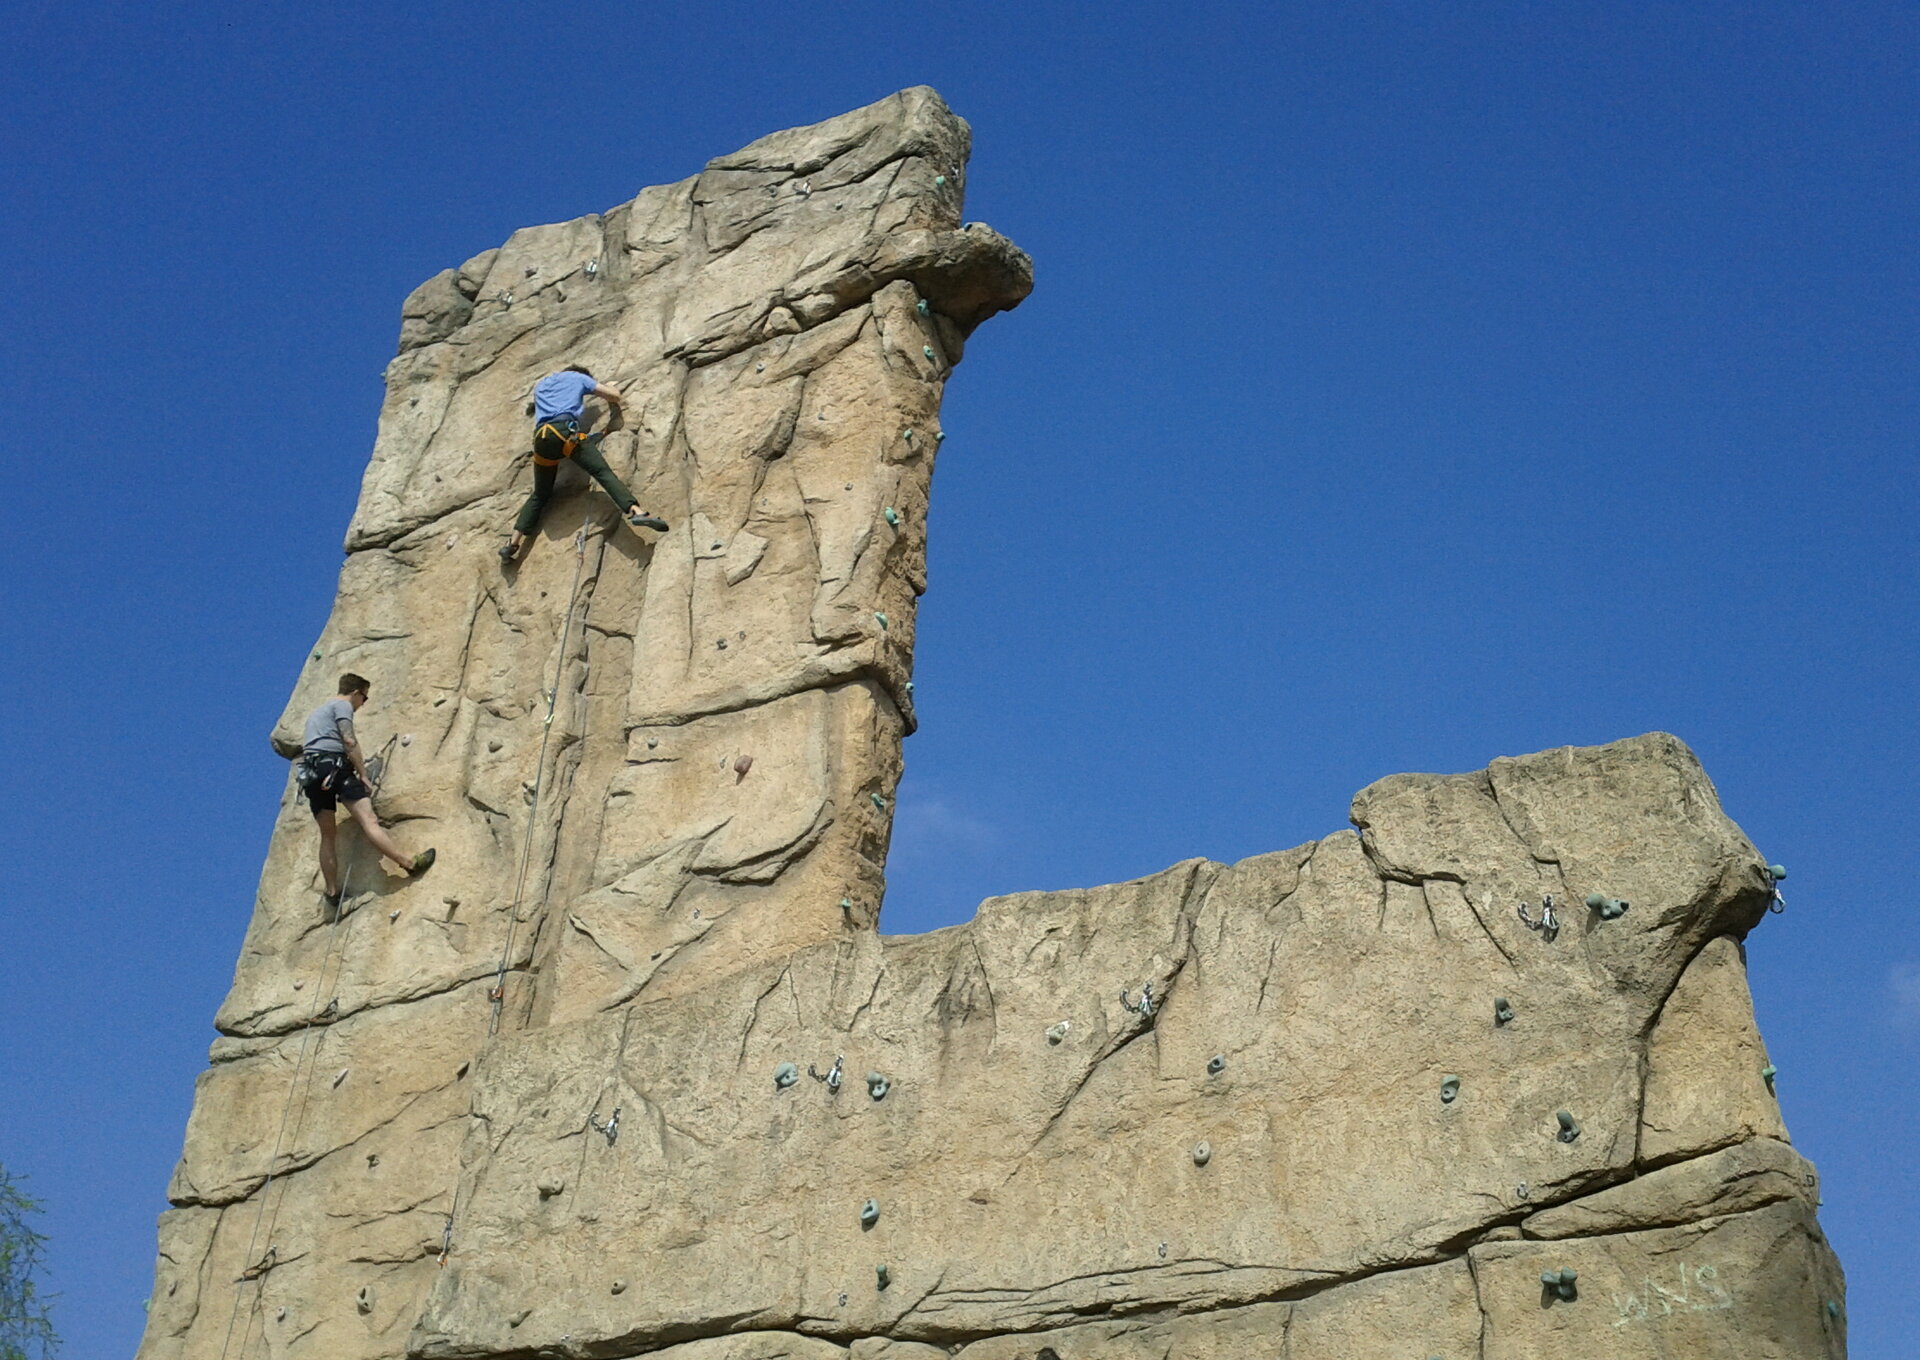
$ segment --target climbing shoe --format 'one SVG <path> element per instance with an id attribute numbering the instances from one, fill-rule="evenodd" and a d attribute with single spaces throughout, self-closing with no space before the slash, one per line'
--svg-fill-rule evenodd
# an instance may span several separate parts
<path id="1" fill-rule="evenodd" d="M 413 860 L 409 870 L 410 874 L 416 876 L 422 874 L 433 865 L 436 858 L 436 849 L 430 848 L 419 853 Z"/>
<path id="2" fill-rule="evenodd" d="M 330 923 L 338 920 L 341 913 L 341 894 L 337 893 L 329 894 L 323 893 L 324 913 L 324 919 Z"/>
<path id="3" fill-rule="evenodd" d="M 627 517 L 629 524 L 636 528 L 644 528 L 664 532 L 670 528 L 664 520 L 636 509 L 629 512 Z"/>
<path id="4" fill-rule="evenodd" d="M 510 540 L 498 549 L 498 556 L 504 564 L 511 564 L 515 561 L 516 553 L 514 544 Z"/>

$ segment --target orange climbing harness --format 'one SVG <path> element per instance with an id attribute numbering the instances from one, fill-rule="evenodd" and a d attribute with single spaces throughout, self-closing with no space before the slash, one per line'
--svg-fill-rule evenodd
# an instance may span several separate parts
<path id="1" fill-rule="evenodd" d="M 561 461 L 570 458 L 589 438 L 570 417 L 542 422 L 535 427 L 533 461 L 539 467 L 557 467 Z M 543 445 L 550 449 L 557 444 L 561 450 L 558 457 L 543 455 L 541 451 Z"/>

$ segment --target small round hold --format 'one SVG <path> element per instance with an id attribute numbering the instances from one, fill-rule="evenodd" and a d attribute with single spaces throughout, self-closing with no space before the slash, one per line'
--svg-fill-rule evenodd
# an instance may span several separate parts
<path id="1" fill-rule="evenodd" d="M 927 299 L 923 298 L 916 303 L 915 309 L 918 314 L 924 317 L 930 315 L 930 304 Z"/>
<path id="2" fill-rule="evenodd" d="M 891 1282 L 890 1271 L 888 1265 L 880 1262 L 876 1267 L 876 1286 L 878 1290 L 886 1290 Z"/>
<path id="3" fill-rule="evenodd" d="M 947 436 L 944 431 L 937 431 L 935 434 L 936 443 L 944 441 Z"/>
<path id="4" fill-rule="evenodd" d="M 1582 1130 L 1570 1112 L 1566 1110 L 1559 1110 L 1555 1117 L 1558 1124 L 1557 1140 L 1569 1144 L 1577 1140 Z"/>
<path id="5" fill-rule="evenodd" d="M 869 798 L 873 805 L 879 810 L 884 811 L 886 807 L 886 799 L 876 792 L 869 794 Z"/>
<path id="6" fill-rule="evenodd" d="M 627 1283 L 623 1280 L 617 1279 L 611 1282 L 610 1292 L 615 1295 L 623 1293 L 627 1287 Z"/>
<path id="7" fill-rule="evenodd" d="M 1459 1077 L 1454 1074 L 1447 1074 L 1443 1078 L 1440 1088 L 1440 1098 L 1443 1104 L 1451 1104 L 1456 1100 L 1459 1093 L 1461 1082 Z"/>
<path id="8" fill-rule="evenodd" d="M 866 1076 L 865 1080 L 871 1099 L 877 1102 L 884 1099 L 890 1090 L 890 1079 L 878 1071 L 870 1071 Z"/>
<path id="9" fill-rule="evenodd" d="M 1194 1165 L 1203 1167 L 1211 1161 L 1212 1150 L 1208 1142 L 1203 1140 L 1195 1145 L 1190 1152 Z"/>
<path id="10" fill-rule="evenodd" d="M 779 1089 L 784 1089 L 792 1086 L 798 1081 L 799 1071 L 796 1063 L 790 1062 L 783 1062 L 776 1067 L 773 1076 L 774 1085 Z"/>
<path id="11" fill-rule="evenodd" d="M 931 346 L 923 346 L 923 354 L 926 359 L 930 360 L 934 359 L 934 352 Z"/>
<path id="12" fill-rule="evenodd" d="M 887 506 L 883 508 L 883 516 L 888 524 L 893 527 L 897 527 L 901 521 L 898 513 L 893 506 Z"/>
<path id="13" fill-rule="evenodd" d="M 1781 864 L 1769 864 L 1766 869 L 1767 875 L 1775 882 L 1783 881 L 1787 876 L 1787 869 Z"/>
<path id="14" fill-rule="evenodd" d="M 906 681 L 903 687 L 906 692 L 911 693 L 915 687 L 914 682 L 910 681 Z"/>
<path id="15" fill-rule="evenodd" d="M 1226 1060 L 1223 1054 L 1216 1054 L 1207 1062 L 1206 1069 L 1209 1075 L 1217 1075 L 1224 1071 L 1226 1064 Z"/>
<path id="16" fill-rule="evenodd" d="M 874 619 L 878 622 L 883 631 L 890 629 L 890 621 L 889 617 L 886 613 L 876 611 L 873 615 Z"/>
<path id="17" fill-rule="evenodd" d="M 1070 1031 L 1070 1022 L 1063 1020 L 1049 1027 L 1046 1031 L 1046 1038 L 1050 1045 L 1057 1045 L 1064 1041 Z"/>
<path id="18" fill-rule="evenodd" d="M 1494 1017 L 1496 1026 L 1503 1026 L 1512 1022 L 1515 1017 L 1510 1001 L 1503 997 L 1497 997 L 1494 1002 Z"/>
<path id="19" fill-rule="evenodd" d="M 870 1229 L 876 1224 L 880 1216 L 880 1209 L 876 1199 L 870 1198 L 864 1202 L 859 1214 L 859 1221 L 863 1229 Z"/>
<path id="20" fill-rule="evenodd" d="M 1840 1306 L 1837 1300 L 1831 1299 L 1825 1300 L 1825 1311 L 1829 1317 L 1837 1319 L 1840 1315 Z"/>
<path id="21" fill-rule="evenodd" d="M 935 176 L 934 183 L 936 188 L 945 186 L 947 182 L 947 178 L 944 174 Z"/>

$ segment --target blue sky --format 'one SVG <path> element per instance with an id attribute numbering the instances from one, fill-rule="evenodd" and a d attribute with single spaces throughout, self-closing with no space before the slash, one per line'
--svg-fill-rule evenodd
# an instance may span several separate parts
<path id="1" fill-rule="evenodd" d="M 12 482 L 5 610 L 5 985 L 0 987 L 0 1158 L 42 1195 L 71 1355 L 130 1354 L 151 1277 L 153 1230 L 286 771 L 264 738 L 327 611 L 405 293 L 525 225 L 605 209 L 758 136 L 928 82 L 975 126 L 969 207 L 1035 255 L 1033 299 L 979 331 L 948 396 L 908 761 L 885 924 L 898 932 L 961 920 L 990 892 L 1119 881 L 1196 854 L 1233 859 L 1331 832 L 1359 786 L 1398 770 L 1475 770 L 1494 756 L 1670 729 L 1697 749 L 1735 819 L 1790 872 L 1789 907 L 1748 941 L 1756 1003 L 1795 1140 L 1824 1170 L 1824 1223 L 1850 1273 L 1853 1356 L 1908 1356 L 1920 1306 L 1907 1271 L 1920 1197 L 1907 1131 L 1920 1100 L 1920 946 L 1904 875 L 1914 865 L 1916 285 L 1920 9 L 1882 3 L 1060 5 L 140 4 L 6 3 L 0 138 L 0 385 Z"/>

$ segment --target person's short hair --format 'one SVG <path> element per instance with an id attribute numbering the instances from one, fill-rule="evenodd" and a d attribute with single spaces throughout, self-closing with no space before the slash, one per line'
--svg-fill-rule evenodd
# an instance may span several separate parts
<path id="1" fill-rule="evenodd" d="M 356 693 L 367 693 L 370 689 L 370 682 L 365 678 L 353 672 L 347 672 L 340 675 L 338 683 L 338 693 L 344 697 Z"/>
<path id="2" fill-rule="evenodd" d="M 593 375 L 585 366 L 576 364 L 569 365 L 561 371 L 579 373 L 592 379 Z"/>

